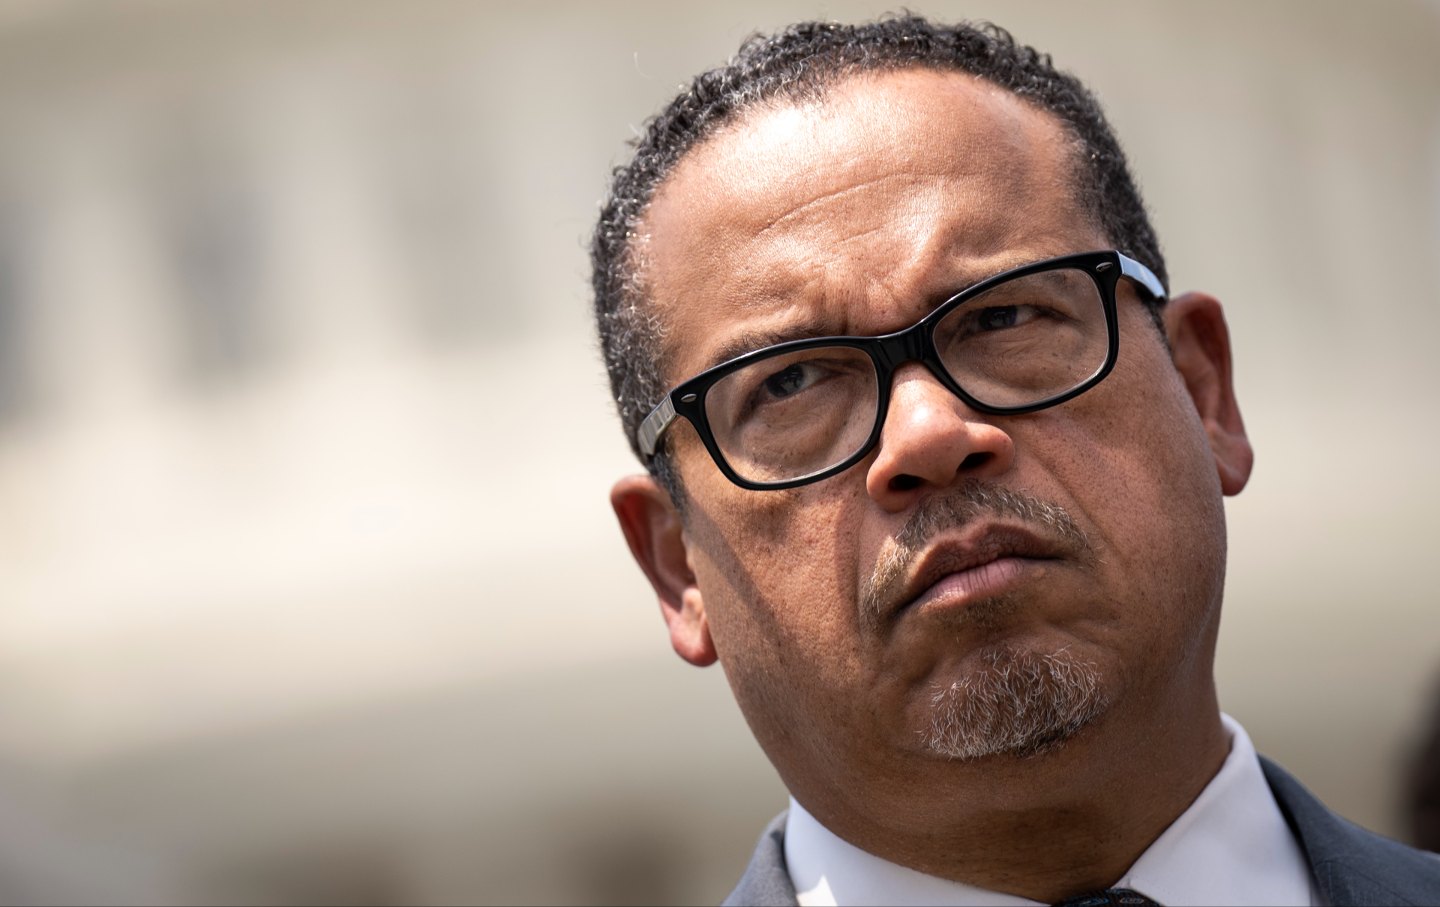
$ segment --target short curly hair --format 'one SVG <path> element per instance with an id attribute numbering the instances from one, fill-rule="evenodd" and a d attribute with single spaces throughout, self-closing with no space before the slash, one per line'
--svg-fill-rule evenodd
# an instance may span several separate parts
<path id="1" fill-rule="evenodd" d="M 601 348 L 618 411 L 632 449 L 640 456 L 636 435 L 638 426 L 663 395 L 662 342 L 665 327 L 646 299 L 643 270 L 633 243 L 649 202 L 681 158 L 718 129 L 766 101 L 804 101 L 819 97 L 826 88 L 857 74 L 918 68 L 962 72 L 997 85 L 1056 117 L 1077 142 L 1076 187 L 1081 203 L 1113 245 L 1147 265 L 1168 286 L 1164 262 L 1156 236 L 1122 150 L 1096 99 L 1075 77 L 1057 70 L 1048 55 L 1016 42 L 1008 32 L 992 24 L 937 24 L 917 15 L 903 15 L 857 25 L 822 22 L 798 23 L 772 35 L 752 35 L 727 64 L 700 74 L 658 114 L 647 121 L 630 162 L 615 169 L 609 194 L 602 208 L 592 243 L 594 305 Z M 680 505 L 682 488 L 665 446 L 646 465 Z"/>

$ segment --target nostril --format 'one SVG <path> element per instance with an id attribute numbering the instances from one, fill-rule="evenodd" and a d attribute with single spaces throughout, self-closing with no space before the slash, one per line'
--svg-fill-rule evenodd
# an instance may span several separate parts
<path id="1" fill-rule="evenodd" d="M 890 479 L 888 483 L 888 489 L 893 492 L 908 492 L 920 487 L 925 483 L 924 479 L 913 474 L 901 473 Z M 960 474 L 981 469 L 995 458 L 994 453 L 984 452 L 976 452 L 968 455 L 963 459 L 957 471 Z"/>
<path id="2" fill-rule="evenodd" d="M 966 456 L 960 465 L 959 470 L 961 472 L 980 469 L 995 457 L 993 453 L 985 452 L 976 452 Z"/>
<path id="3" fill-rule="evenodd" d="M 916 476 L 908 474 L 901 474 L 892 478 L 888 484 L 892 491 L 903 492 L 912 490 L 920 486 L 922 480 Z"/>

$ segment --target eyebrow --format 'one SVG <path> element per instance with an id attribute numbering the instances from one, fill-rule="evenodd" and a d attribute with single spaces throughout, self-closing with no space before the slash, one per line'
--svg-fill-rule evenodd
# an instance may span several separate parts
<path id="1" fill-rule="evenodd" d="M 781 343 L 798 340 L 834 337 L 877 336 L 872 334 L 858 335 L 852 333 L 840 335 L 819 322 L 809 321 L 770 330 L 754 330 L 742 332 L 726 341 L 709 357 L 704 369 L 709 369 L 751 352 L 756 352 Z M 925 312 L 917 321 L 942 304 L 985 278 L 981 278 L 962 283 L 958 288 L 944 291 L 927 300 Z"/>
<path id="2" fill-rule="evenodd" d="M 731 338 L 724 343 L 708 358 L 703 370 L 707 370 L 749 353 L 758 351 L 789 341 L 827 337 L 852 336 L 836 334 L 816 322 L 798 324 L 781 329 L 762 331 L 746 331 Z"/>

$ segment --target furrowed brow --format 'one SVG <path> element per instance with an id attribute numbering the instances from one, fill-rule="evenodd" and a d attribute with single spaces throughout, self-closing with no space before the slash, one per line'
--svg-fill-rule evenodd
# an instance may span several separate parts
<path id="1" fill-rule="evenodd" d="M 702 371 L 722 364 L 740 356 L 788 341 L 850 335 L 836 335 L 832 326 L 818 323 L 801 323 L 771 330 L 745 331 L 725 341 L 708 357 Z M 1023 255 L 1008 256 L 997 264 L 992 262 L 984 271 L 959 271 L 948 281 L 945 290 L 930 294 L 923 311 L 916 316 L 926 314 L 957 294 L 997 274 L 1043 258 Z"/>
<path id="2" fill-rule="evenodd" d="M 818 324 L 800 324 L 779 329 L 764 331 L 746 331 L 727 340 L 709 357 L 705 368 L 709 369 L 743 355 L 789 341 L 834 336 L 840 336 L 829 332 L 825 326 Z"/>

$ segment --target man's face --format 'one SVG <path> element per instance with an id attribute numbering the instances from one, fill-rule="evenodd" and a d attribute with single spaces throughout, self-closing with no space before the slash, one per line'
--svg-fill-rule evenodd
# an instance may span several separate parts
<path id="1" fill-rule="evenodd" d="M 688 423 L 677 424 L 669 440 L 688 496 L 682 531 L 636 549 L 657 583 L 678 651 L 699 663 L 718 655 L 746 718 L 792 792 L 813 808 L 833 791 L 855 787 L 900 796 L 920 773 L 956 771 L 1069 739 L 1052 754 L 1082 751 L 1116 727 L 1144 734 L 1214 707 L 1211 668 L 1224 568 L 1222 489 L 1239 490 L 1211 443 L 1216 431 L 1176 366 L 1197 342 L 1182 331 L 1175 363 L 1132 287 L 1121 281 L 1119 363 L 1105 382 L 1070 402 L 1032 414 L 998 417 L 973 412 L 917 363 L 897 373 L 880 443 L 865 460 L 841 474 L 795 490 L 751 492 L 732 485 L 716 468 Z M 884 334 L 909 326 L 957 290 L 1018 264 L 1111 246 L 1073 197 L 1072 141 L 1055 120 L 999 89 L 959 74 L 916 70 L 858 77 L 833 87 L 821 103 L 757 108 L 686 155 L 647 211 L 640 251 L 652 303 L 665 327 L 665 378 L 673 384 L 718 363 L 721 350 L 743 338 Z M 1005 700 L 1017 692 L 1038 710 L 1069 711 L 1025 740 L 1006 742 Z M 639 520 L 634 480 L 617 488 L 616 504 L 634 547 Z M 1227 347 L 1218 394 L 1230 402 Z"/>

